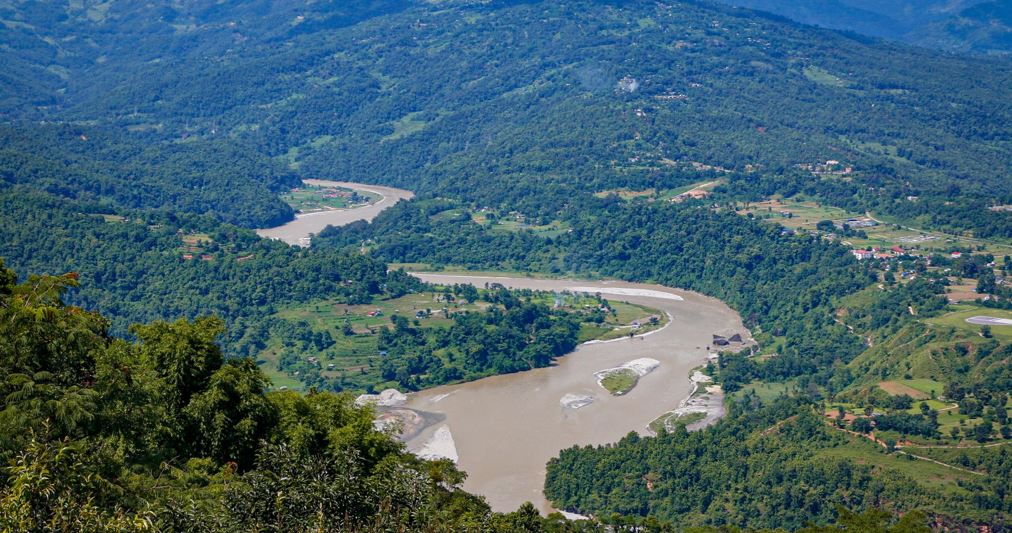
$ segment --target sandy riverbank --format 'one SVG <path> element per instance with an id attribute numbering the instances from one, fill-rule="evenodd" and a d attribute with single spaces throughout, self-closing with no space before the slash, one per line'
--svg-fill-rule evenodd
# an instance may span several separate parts
<path id="1" fill-rule="evenodd" d="M 712 378 L 697 370 L 693 370 L 689 380 L 692 386 L 690 394 L 679 403 L 678 407 L 660 416 L 657 420 L 663 420 L 663 424 L 666 430 L 671 431 L 680 419 L 697 414 L 703 415 L 701 419 L 686 425 L 687 431 L 695 431 L 714 424 L 726 414 L 724 403 L 724 393 L 720 385 L 714 384 Z M 651 434 L 656 434 L 650 426 L 655 422 L 653 422 L 646 427 Z"/>
<path id="2" fill-rule="evenodd" d="M 312 236 L 318 233 L 328 226 L 342 226 L 360 220 L 370 221 L 384 210 L 394 205 L 401 200 L 413 198 L 414 194 L 409 191 L 387 187 L 365 184 L 327 180 L 307 179 L 302 181 L 308 185 L 328 187 L 340 187 L 377 194 L 382 198 L 377 202 L 367 205 L 349 209 L 337 209 L 298 214 L 294 220 L 280 226 L 255 230 L 261 237 L 280 240 L 294 246 L 309 246 Z"/>
<path id="3" fill-rule="evenodd" d="M 596 293 L 657 309 L 671 317 L 667 325 L 646 335 L 607 342 L 580 345 L 575 352 L 558 359 L 553 366 L 456 385 L 440 387 L 411 394 L 404 408 L 444 415 L 446 419 L 405 440 L 409 449 L 418 453 L 445 452 L 451 440 L 460 466 L 468 475 L 463 488 L 486 497 L 495 510 L 514 510 L 525 501 L 532 501 L 544 513 L 552 510 L 542 493 L 546 462 L 561 450 L 574 445 L 613 443 L 632 430 L 647 435 L 646 424 L 684 402 L 692 391 L 692 383 L 686 378 L 692 370 L 706 363 L 713 334 L 732 331 L 748 334 L 736 313 L 717 300 L 690 292 L 660 286 L 610 281 L 563 280 L 439 274 L 415 274 L 427 281 L 441 284 L 470 283 L 481 287 L 486 283 L 499 283 L 512 288 Z M 599 387 L 593 373 L 647 357 L 660 364 L 631 391 L 615 397 Z"/>

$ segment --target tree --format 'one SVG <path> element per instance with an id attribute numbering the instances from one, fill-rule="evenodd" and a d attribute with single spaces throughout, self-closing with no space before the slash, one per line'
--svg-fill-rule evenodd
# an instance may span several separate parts
<path id="1" fill-rule="evenodd" d="M 100 476 L 89 457 L 76 445 L 68 441 L 47 442 L 34 435 L 8 471 L 9 476 L 0 494 L 0 531 L 66 531 L 127 532 L 154 531 L 154 515 L 147 512 L 129 514 L 116 504 L 110 509 L 102 509 L 94 502 L 108 491 L 122 490 Z"/>
<path id="2" fill-rule="evenodd" d="M 997 281 L 993 269 L 988 268 L 980 273 L 978 276 L 978 284 L 977 282 L 976 292 L 980 294 L 993 294 L 998 290 Z"/>
<path id="3" fill-rule="evenodd" d="M 211 376 L 206 390 L 195 394 L 183 412 L 192 420 L 190 434 L 195 454 L 213 458 L 220 463 L 235 461 L 241 469 L 252 466 L 259 443 L 276 423 L 277 413 L 273 404 L 263 396 L 270 382 L 251 359 L 231 360 Z"/>
<path id="4" fill-rule="evenodd" d="M 856 418 L 851 425 L 853 430 L 862 433 L 868 433 L 873 430 L 873 426 L 868 418 Z"/>
<path id="5" fill-rule="evenodd" d="M 821 220 L 817 222 L 816 227 L 817 230 L 825 232 L 832 232 L 835 230 L 835 226 L 831 220 Z"/>
<path id="6" fill-rule="evenodd" d="M 203 317 L 194 321 L 180 320 L 173 323 L 159 321 L 146 325 L 134 325 L 131 330 L 141 342 L 140 351 L 143 361 L 155 371 L 164 383 L 163 397 L 169 407 L 176 411 L 182 410 L 189 402 L 192 396 L 206 387 L 211 376 L 223 364 L 223 357 L 215 340 L 224 330 L 224 323 L 216 317 Z"/>
<path id="7" fill-rule="evenodd" d="M 106 320 L 96 314 L 62 304 L 61 296 L 70 288 L 78 286 L 75 273 L 58 276 L 31 276 L 22 284 L 14 285 L 14 273 L 6 269 L 0 260 L 0 397 L 2 401 L 0 412 L 0 459 L 6 462 L 11 451 L 19 449 L 30 431 L 42 431 L 42 425 L 48 421 L 46 432 L 55 436 L 80 435 L 94 417 L 96 392 L 87 386 L 95 372 L 94 354 L 101 353 L 108 341 Z"/>
<path id="8" fill-rule="evenodd" d="M 985 442 L 990 439 L 990 436 L 993 430 L 993 424 L 988 421 L 984 421 L 973 428 L 973 435 L 976 440 L 981 443 Z"/>

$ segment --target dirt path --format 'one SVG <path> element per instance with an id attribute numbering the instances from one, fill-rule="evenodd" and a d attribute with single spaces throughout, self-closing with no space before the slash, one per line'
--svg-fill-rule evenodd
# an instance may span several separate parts
<path id="1" fill-rule="evenodd" d="M 945 463 L 931 458 L 917 455 L 903 450 L 909 446 L 904 446 L 898 444 L 894 446 L 894 453 L 905 455 L 953 469 L 978 476 L 985 476 L 987 474 Z M 888 445 L 883 441 L 877 438 L 872 434 L 864 434 L 838 427 L 832 423 L 828 423 L 827 426 L 833 429 L 850 435 L 867 439 L 879 445 L 884 449 L 888 449 Z"/>

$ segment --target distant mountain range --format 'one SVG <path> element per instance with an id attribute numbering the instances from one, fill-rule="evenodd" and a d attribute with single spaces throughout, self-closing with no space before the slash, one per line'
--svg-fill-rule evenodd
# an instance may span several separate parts
<path id="1" fill-rule="evenodd" d="M 1012 53 L 1012 0 L 926 0 L 922 1 L 894 0 L 718 0 L 726 4 L 770 12 L 801 23 L 905 42 L 911 44 L 950 51 L 992 54 Z"/>
<path id="2" fill-rule="evenodd" d="M 418 193 L 448 194 L 484 205 L 508 204 L 529 214 L 551 214 L 577 196 L 618 188 L 673 188 L 683 184 L 677 169 L 693 163 L 770 176 L 831 159 L 853 165 L 866 185 L 840 195 L 876 193 L 880 198 L 947 197 L 958 187 L 962 197 L 1001 203 L 1012 200 L 1007 170 L 1012 159 L 1012 63 L 991 57 L 963 57 L 806 26 L 766 13 L 702 1 L 597 1 L 333 0 L 314 2 L 132 2 L 128 0 L 39 3 L 0 1 L 0 108 L 0 120 L 42 121 L 116 130 L 116 142 L 167 143 L 215 152 L 226 143 L 305 176 L 332 176 L 409 188 Z M 822 0 L 806 9 L 812 14 L 836 11 L 878 21 L 882 31 L 951 23 L 957 13 L 990 13 L 987 3 L 911 8 L 908 1 Z M 52 132 L 24 133 L 24 142 L 49 138 Z M 268 182 L 270 188 L 288 178 L 278 170 Z M 75 131 L 73 137 L 103 138 L 97 132 Z M 259 212 L 269 218 L 276 208 L 265 205 Z"/>

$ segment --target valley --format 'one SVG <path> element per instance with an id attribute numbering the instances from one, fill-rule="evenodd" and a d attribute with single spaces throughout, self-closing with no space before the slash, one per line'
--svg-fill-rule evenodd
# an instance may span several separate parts
<path id="1" fill-rule="evenodd" d="M 678 406 L 689 394 L 691 369 L 705 364 L 713 333 L 748 335 L 737 314 L 719 301 L 691 292 L 658 286 L 610 281 L 550 280 L 511 277 L 418 273 L 423 281 L 440 284 L 467 283 L 479 286 L 492 282 L 516 289 L 594 291 L 611 300 L 623 300 L 657 309 L 671 316 L 668 324 L 654 332 L 602 342 L 585 343 L 550 367 L 431 389 L 410 395 L 405 407 L 441 415 L 443 420 L 408 441 L 409 449 L 420 450 L 433 438 L 435 431 L 445 427 L 453 440 L 461 468 L 470 473 L 464 487 L 487 498 L 495 510 L 510 510 L 529 500 L 546 513 L 551 508 L 541 493 L 545 461 L 568 446 L 612 443 L 631 431 L 647 434 L 647 425 L 661 414 Z M 619 366 L 637 358 L 654 358 L 660 364 L 625 395 L 614 396 L 596 384 L 595 371 Z M 568 395 L 585 397 L 587 403 L 577 408 L 559 404 Z"/>
<path id="2" fill-rule="evenodd" d="M 0 0 L 0 371 L 0 531 L 232 532 L 238 531 L 563 533 L 648 532 L 932 533 L 1007 530 L 1012 518 L 1012 51 L 1008 0 L 626 0 L 316 0 L 308 2 Z"/>

